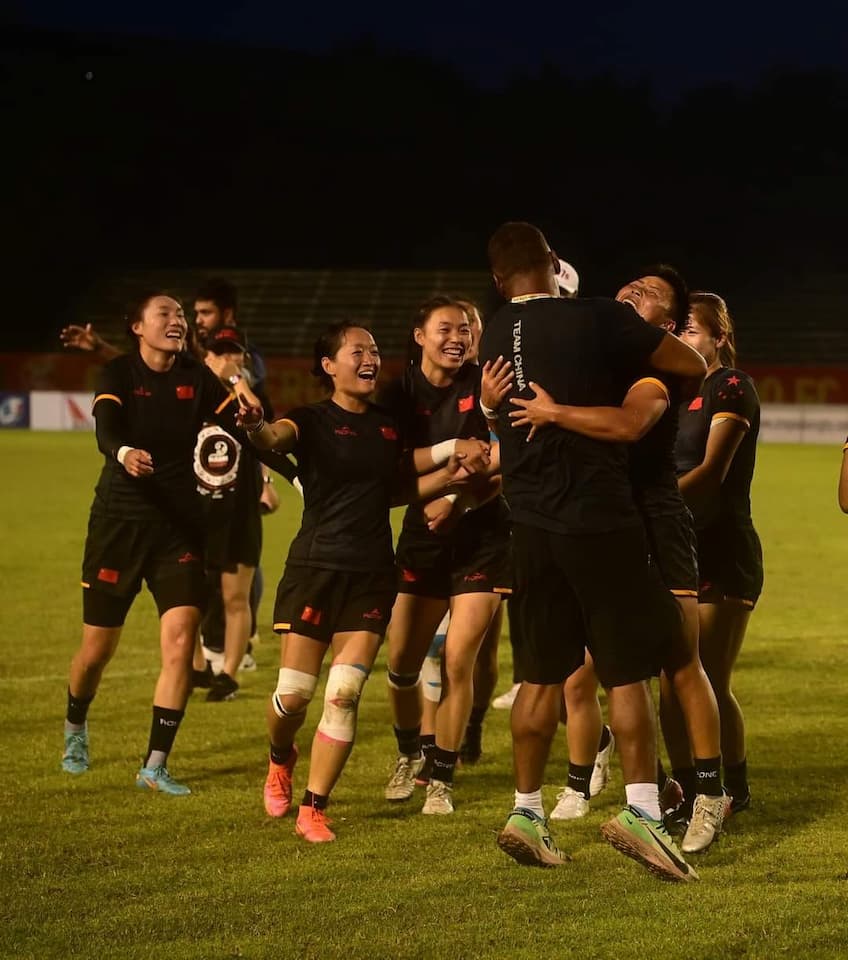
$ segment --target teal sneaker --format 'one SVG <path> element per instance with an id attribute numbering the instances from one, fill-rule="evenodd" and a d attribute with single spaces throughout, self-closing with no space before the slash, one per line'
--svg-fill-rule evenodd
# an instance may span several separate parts
<path id="1" fill-rule="evenodd" d="M 497 843 L 500 848 L 520 864 L 548 868 L 558 866 L 571 859 L 556 847 L 548 829 L 546 820 L 527 808 L 516 808 L 511 812 L 504 827 L 497 836 Z"/>
<path id="2" fill-rule="evenodd" d="M 73 732 L 66 732 L 64 736 L 64 753 L 62 759 L 62 769 L 66 772 L 73 774 L 80 774 L 85 772 L 89 769 L 88 738 L 87 728 L 81 731 Z"/>
<path id="3" fill-rule="evenodd" d="M 699 879 L 697 872 L 686 863 L 681 852 L 662 822 L 648 818 L 638 809 L 629 805 L 615 817 L 600 827 L 602 835 L 616 849 L 640 863 L 662 880 L 673 882 L 689 882 Z"/>
<path id="4" fill-rule="evenodd" d="M 143 789 L 160 792 L 175 796 L 183 796 L 192 793 L 189 787 L 174 780 L 164 765 L 153 768 L 142 767 L 136 777 L 136 785 L 139 789 Z"/>

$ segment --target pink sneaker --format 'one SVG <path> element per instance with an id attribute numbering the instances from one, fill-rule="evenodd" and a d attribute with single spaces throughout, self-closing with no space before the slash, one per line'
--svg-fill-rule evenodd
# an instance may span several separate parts
<path id="1" fill-rule="evenodd" d="M 329 825 L 332 821 L 328 818 L 325 811 L 309 806 L 300 805 L 296 823 L 296 833 L 309 842 L 314 843 L 332 842 L 336 840 L 336 835 L 329 829 Z"/>
<path id="2" fill-rule="evenodd" d="M 269 767 L 263 791 L 264 806 L 268 815 L 275 818 L 282 818 L 289 810 L 292 803 L 292 774 L 298 755 L 297 747 L 293 745 L 290 756 L 284 764 L 279 764 L 269 761 Z"/>

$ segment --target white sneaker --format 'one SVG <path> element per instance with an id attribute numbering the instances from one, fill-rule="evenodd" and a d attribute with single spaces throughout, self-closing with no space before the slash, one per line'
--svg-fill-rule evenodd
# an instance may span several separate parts
<path id="1" fill-rule="evenodd" d="M 213 673 L 216 675 L 223 672 L 225 660 L 223 652 L 214 651 L 202 644 L 200 645 L 205 658 L 211 665 Z"/>
<path id="2" fill-rule="evenodd" d="M 615 740 L 610 730 L 610 738 L 609 742 L 605 748 L 597 753 L 594 767 L 590 781 L 590 785 L 589 789 L 590 797 L 595 797 L 604 790 L 608 783 L 609 777 L 610 760 L 615 748 Z"/>
<path id="3" fill-rule="evenodd" d="M 431 779 L 426 789 L 426 799 L 421 812 L 427 815 L 445 815 L 454 813 L 454 806 L 452 797 L 453 785 Z"/>
<path id="4" fill-rule="evenodd" d="M 589 812 L 589 803 L 582 794 L 567 786 L 557 794 L 557 803 L 549 818 L 553 820 L 569 820 L 576 819 L 586 816 Z"/>
<path id="5" fill-rule="evenodd" d="M 238 670 L 245 672 L 252 672 L 257 670 L 257 663 L 251 652 L 247 652 L 243 657 Z"/>
<path id="6" fill-rule="evenodd" d="M 521 685 L 520 683 L 516 683 L 507 691 L 503 694 L 497 697 L 492 701 L 491 705 L 493 709 L 506 710 L 511 710 Z"/>
<path id="7" fill-rule="evenodd" d="M 724 818 L 730 805 L 730 800 L 726 795 L 716 796 L 696 795 L 694 802 L 692 815 L 681 845 L 681 850 L 685 853 L 698 853 L 706 851 L 721 833 Z"/>
<path id="8" fill-rule="evenodd" d="M 397 758 L 394 770 L 384 791 L 385 799 L 392 801 L 401 801 L 408 800 L 413 794 L 415 787 L 415 778 L 422 769 L 424 762 L 424 756 L 416 758 L 400 754 Z"/>

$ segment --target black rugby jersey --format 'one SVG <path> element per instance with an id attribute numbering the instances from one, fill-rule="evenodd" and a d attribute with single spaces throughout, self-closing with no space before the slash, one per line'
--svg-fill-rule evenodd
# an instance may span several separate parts
<path id="1" fill-rule="evenodd" d="M 480 352 L 481 362 L 494 361 L 500 354 L 513 363 L 514 378 L 510 395 L 531 398 L 530 380 L 543 385 L 559 404 L 586 406 L 620 406 L 628 390 L 666 334 L 643 321 L 630 306 L 603 299 L 571 299 L 546 297 L 506 304 L 491 319 L 483 334 Z M 623 444 L 592 439 L 564 429 L 541 429 L 528 444 L 528 428 L 513 428 L 507 414 L 514 408 L 506 398 L 497 412 L 505 493 L 514 521 L 560 533 L 598 533 L 639 524 L 628 472 L 628 448 Z"/>
<path id="2" fill-rule="evenodd" d="M 398 482 L 401 445 L 396 422 L 392 416 L 372 405 L 363 413 L 352 413 L 328 400 L 295 409 L 283 418 L 294 424 L 298 435 L 294 450 L 298 463 L 298 474 L 303 485 L 304 507 L 301 527 L 290 547 L 287 563 L 336 570 L 369 572 L 391 567 L 394 561 L 390 515 L 392 496 Z"/>
<path id="3" fill-rule="evenodd" d="M 233 426 L 237 404 L 230 402 L 230 394 L 206 366 L 190 355 L 179 354 L 170 370 L 164 373 L 151 370 L 136 350 L 113 360 L 100 371 L 93 405 L 98 445 L 106 458 L 95 491 L 92 513 L 104 516 L 141 518 L 153 512 L 164 513 L 180 525 L 195 527 L 202 523 L 192 462 L 198 432 L 205 421 L 216 419 Z M 152 455 L 154 472 L 148 477 L 131 477 L 117 461 L 116 455 L 121 445 L 146 450 Z"/>
<path id="4" fill-rule="evenodd" d="M 678 427 L 679 390 L 675 378 L 653 371 L 638 379 L 636 383 L 650 379 L 664 389 L 668 397 L 668 407 L 653 427 L 638 441 L 630 447 L 629 465 L 630 477 L 637 506 L 648 516 L 662 516 L 675 515 L 685 509 L 685 503 L 679 491 L 674 453 Z"/>
<path id="5" fill-rule="evenodd" d="M 723 419 L 733 419 L 746 425 L 746 432 L 734 456 L 717 498 L 708 508 L 702 508 L 695 514 L 696 526 L 701 529 L 715 522 L 728 522 L 744 526 L 751 524 L 750 489 L 755 464 L 756 448 L 760 422 L 760 404 L 753 380 L 741 370 L 721 367 L 706 378 L 698 396 L 679 407 L 679 425 L 675 456 L 678 476 L 686 473 L 703 463 L 710 429 L 713 422 Z"/>
<path id="6" fill-rule="evenodd" d="M 462 366 L 448 385 L 439 387 L 429 382 L 417 364 L 408 366 L 402 376 L 388 386 L 380 395 L 379 402 L 398 421 L 404 450 L 430 447 L 442 441 L 453 439 L 475 439 L 488 442 L 490 438 L 488 424 L 479 404 L 480 396 L 481 371 L 479 366 L 469 362 Z M 485 528 L 503 527 L 505 537 L 508 518 L 505 501 L 499 497 L 464 515 L 447 536 L 467 535 L 468 531 L 479 526 Z M 431 538 L 435 535 L 428 528 L 422 504 L 411 503 L 404 514 L 403 532 Z"/>

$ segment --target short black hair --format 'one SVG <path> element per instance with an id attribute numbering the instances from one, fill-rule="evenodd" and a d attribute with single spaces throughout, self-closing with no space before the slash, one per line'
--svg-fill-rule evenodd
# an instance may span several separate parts
<path id="1" fill-rule="evenodd" d="M 671 287 L 673 292 L 673 301 L 670 312 L 674 325 L 674 332 L 680 332 L 686 324 L 689 308 L 689 290 L 688 285 L 680 272 L 674 267 L 666 263 L 656 263 L 645 268 L 639 276 L 655 276 L 661 279 Z"/>
<path id="2" fill-rule="evenodd" d="M 218 277 L 213 277 L 205 281 L 198 290 L 195 296 L 195 301 L 213 301 L 222 313 L 228 309 L 232 311 L 234 318 L 237 312 L 238 300 L 236 287 L 226 279 Z"/>
<path id="3" fill-rule="evenodd" d="M 325 357 L 333 360 L 343 344 L 346 333 L 349 329 L 362 329 L 373 336 L 372 332 L 365 323 L 353 320 L 342 320 L 327 327 L 314 342 L 312 375 L 318 378 L 322 386 L 329 392 L 333 392 L 333 380 L 323 369 L 322 360 Z"/>
<path id="4" fill-rule="evenodd" d="M 487 249 L 491 270 L 505 281 L 515 275 L 530 273 L 552 265 L 550 248 L 541 230 L 531 224 L 524 222 L 507 222 L 500 226 L 490 238 Z"/>
<path id="5" fill-rule="evenodd" d="M 438 294 L 431 297 L 420 305 L 416 311 L 413 323 L 409 331 L 407 339 L 407 364 L 413 366 L 420 365 L 422 357 L 422 349 L 415 339 L 415 329 L 422 329 L 431 316 L 436 310 L 446 307 L 455 307 L 467 315 L 464 302 L 451 295 L 445 294 Z"/>

